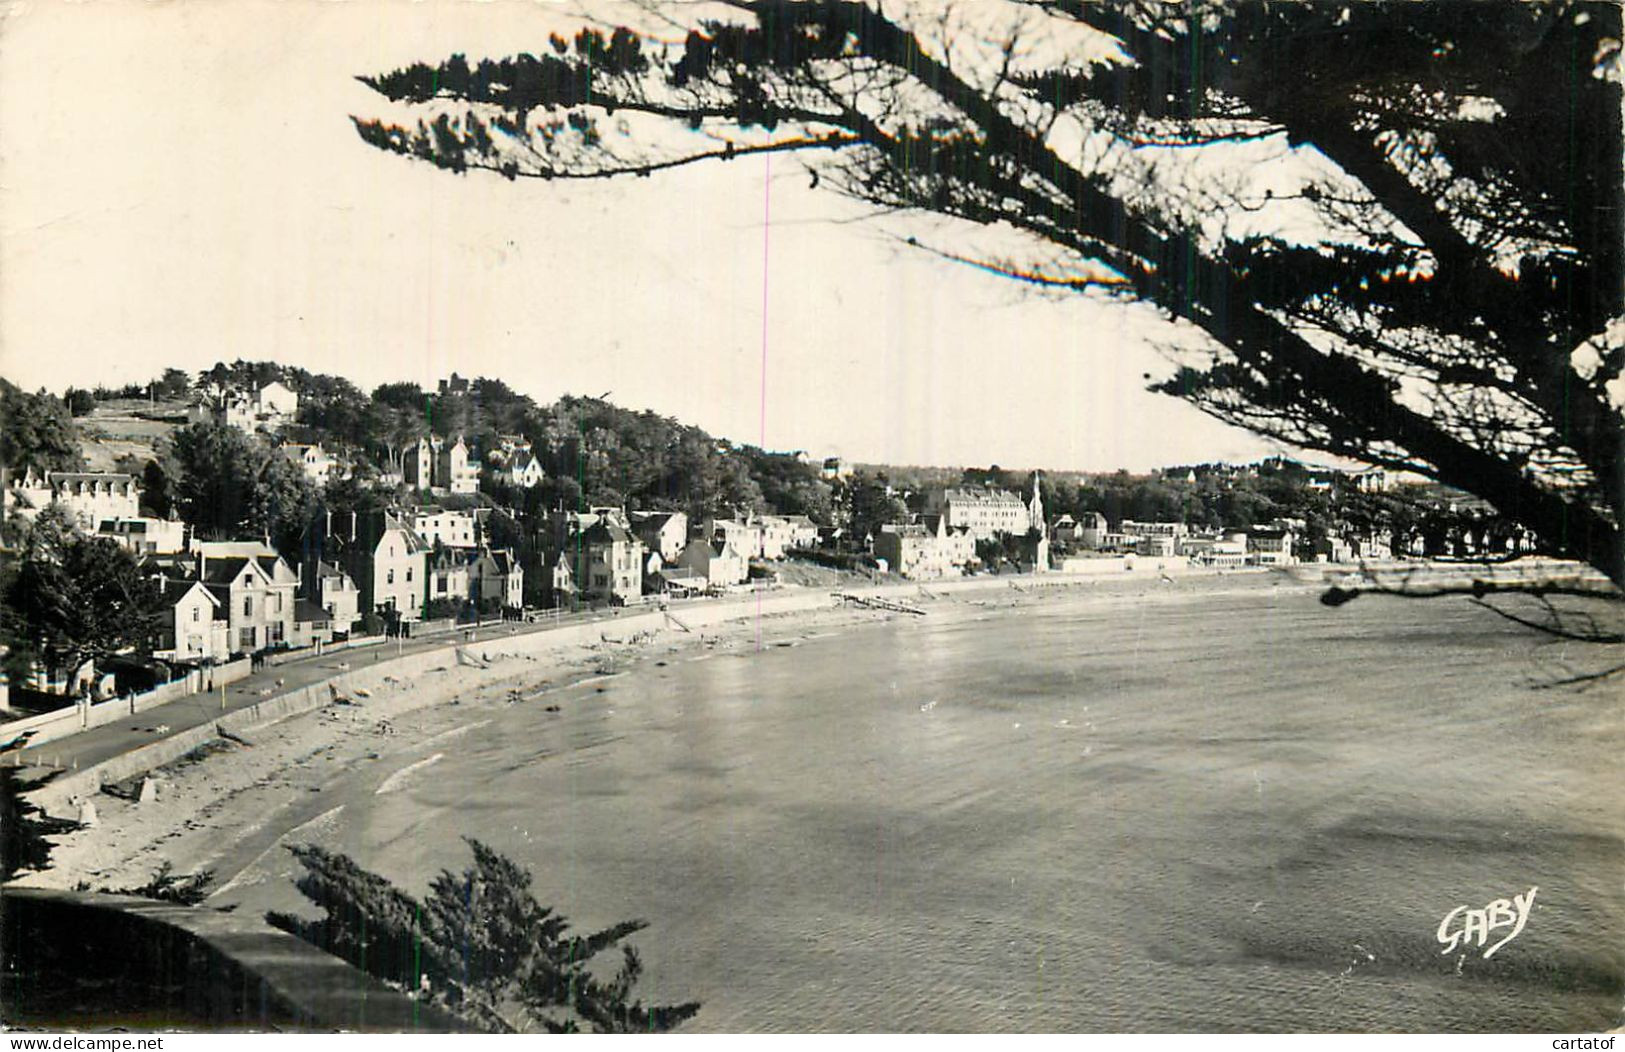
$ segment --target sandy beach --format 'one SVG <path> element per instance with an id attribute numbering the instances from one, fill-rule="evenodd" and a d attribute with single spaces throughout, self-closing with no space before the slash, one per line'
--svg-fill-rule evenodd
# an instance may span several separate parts
<path id="1" fill-rule="evenodd" d="M 530 658 L 509 658 L 478 672 L 451 664 L 414 682 L 391 677 L 369 696 L 269 723 L 234 742 L 222 738 L 150 773 L 157 798 L 137 803 L 142 778 L 132 778 L 93 798 L 97 824 L 59 838 L 49 870 L 25 875 L 16 882 L 26 886 L 116 888 L 143 884 L 166 860 L 178 875 L 212 870 L 216 894 L 230 889 L 243 869 L 335 816 L 349 796 L 395 792 L 413 775 L 422 776 L 457 745 L 459 737 L 490 722 L 492 715 L 516 704 L 547 708 L 551 695 L 568 687 L 622 674 L 639 664 L 688 659 L 711 652 L 741 655 L 865 623 L 890 621 L 910 615 L 831 605 L 829 609 L 741 620 L 693 634 L 670 630 L 632 644 L 602 643 Z M 928 610 L 934 604 L 964 604 L 990 610 L 1035 605 L 1060 597 L 1094 596 L 1104 603 L 1266 588 L 1315 588 L 1274 573 L 1189 574 L 1174 581 L 1153 578 L 1014 578 L 945 599 L 927 581 L 908 600 Z M 567 725 L 573 714 L 562 706 L 556 716 Z"/>

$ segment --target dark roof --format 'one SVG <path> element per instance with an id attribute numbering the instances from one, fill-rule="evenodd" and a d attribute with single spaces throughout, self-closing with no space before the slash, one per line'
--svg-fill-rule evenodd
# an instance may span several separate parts
<path id="1" fill-rule="evenodd" d="M 135 478 L 131 474 L 120 472 L 83 472 L 49 471 L 46 475 L 47 481 L 52 484 L 74 480 L 131 482 Z"/>
<path id="2" fill-rule="evenodd" d="M 203 578 L 206 582 L 213 584 L 226 584 L 235 580 L 245 567 L 252 560 L 246 557 L 226 557 L 206 560 Z"/>
<path id="3" fill-rule="evenodd" d="M 200 583 L 196 580 L 189 578 L 176 578 L 166 577 L 162 580 L 161 593 L 165 602 L 171 606 L 178 601 Z M 209 592 L 212 598 L 214 593 Z M 213 600 L 218 604 L 218 599 Z"/>
<path id="4" fill-rule="evenodd" d="M 274 580 L 276 575 L 276 566 L 281 560 L 280 556 L 272 555 L 256 556 L 256 561 L 261 569 L 270 577 Z"/>
<path id="5" fill-rule="evenodd" d="M 173 576 L 195 579 L 196 573 L 196 561 L 194 556 L 189 553 L 163 553 L 146 555 L 141 562 L 142 569 L 149 572 L 159 572 Z"/>
<path id="6" fill-rule="evenodd" d="M 432 562 L 432 568 L 438 570 L 461 567 L 468 567 L 478 561 L 480 554 L 468 550 L 443 546 Z"/>
<path id="7" fill-rule="evenodd" d="M 1002 488 L 984 487 L 951 487 L 943 491 L 943 502 L 953 502 L 1007 506 L 1020 505 L 1025 506 L 1025 502 L 1015 494 Z"/>
<path id="8" fill-rule="evenodd" d="M 623 543 L 633 543 L 634 539 L 626 530 L 616 524 L 601 519 L 583 532 L 582 539 L 584 544 Z"/>
<path id="9" fill-rule="evenodd" d="M 317 603 L 304 599 L 296 599 L 293 618 L 297 622 L 326 622 L 332 620 L 332 615 Z"/>

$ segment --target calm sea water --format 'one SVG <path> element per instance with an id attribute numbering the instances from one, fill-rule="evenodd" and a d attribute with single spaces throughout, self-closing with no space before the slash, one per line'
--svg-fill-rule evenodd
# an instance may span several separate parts
<path id="1" fill-rule="evenodd" d="M 561 693 L 562 715 L 532 703 L 505 710 L 393 791 L 352 801 L 327 839 L 419 891 L 435 869 L 465 865 L 464 834 L 481 838 L 533 867 L 538 895 L 585 927 L 641 915 L 646 997 L 704 1002 L 690 1029 L 731 1031 L 1570 1030 L 1618 1026 L 1625 981 L 1622 713 L 1617 692 L 1530 689 L 1559 671 L 1560 651 L 1465 603 L 1364 600 L 1332 612 L 1308 595 L 1261 588 L 1241 594 L 1112 600 L 1051 600 L 1012 610 L 963 602 L 935 604 L 931 613 L 800 641 L 794 626 L 764 623 L 762 653 L 686 655 Z M 1493 957 L 1442 955 L 1435 930 L 1454 906 L 1479 906 L 1539 887 L 1527 928 Z"/>

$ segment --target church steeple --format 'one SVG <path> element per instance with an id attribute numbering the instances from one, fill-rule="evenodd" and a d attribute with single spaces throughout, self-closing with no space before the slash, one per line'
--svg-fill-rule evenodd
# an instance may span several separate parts
<path id="1" fill-rule="evenodd" d="M 1040 474 L 1036 470 L 1033 474 L 1032 493 L 1028 506 L 1030 526 L 1044 534 L 1046 528 L 1046 523 L 1040 487 Z"/>

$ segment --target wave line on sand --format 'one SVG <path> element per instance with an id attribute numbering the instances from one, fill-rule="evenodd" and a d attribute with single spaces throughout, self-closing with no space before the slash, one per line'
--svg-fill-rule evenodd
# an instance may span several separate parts
<path id="1" fill-rule="evenodd" d="M 444 753 L 438 752 L 423 760 L 407 765 L 386 778 L 375 791 L 375 795 L 380 795 L 397 790 L 404 784 L 408 776 L 419 769 L 432 765 L 444 757 Z"/>
<path id="2" fill-rule="evenodd" d="M 484 719 L 472 723 L 461 725 L 433 735 L 419 743 L 418 747 L 429 745 L 461 736 L 492 723 L 492 719 Z"/>
<path id="3" fill-rule="evenodd" d="M 346 807 L 343 803 L 289 829 L 278 836 L 263 850 L 236 872 L 231 879 L 209 893 L 211 898 L 246 883 L 262 883 L 264 879 L 263 875 L 252 881 L 245 881 L 245 876 L 260 862 L 277 847 L 296 834 L 320 824 L 331 824 Z"/>

